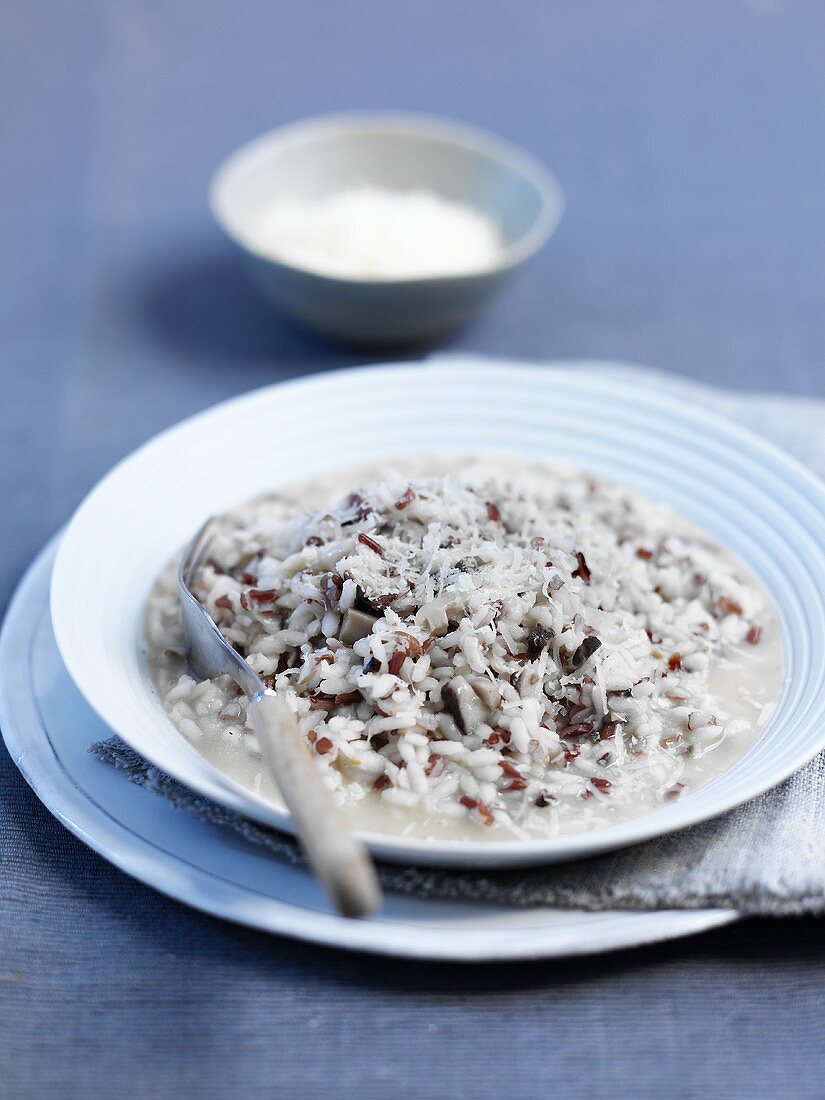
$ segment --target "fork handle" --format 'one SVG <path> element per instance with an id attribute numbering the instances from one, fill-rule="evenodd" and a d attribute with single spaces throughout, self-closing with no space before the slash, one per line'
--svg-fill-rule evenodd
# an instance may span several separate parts
<path id="1" fill-rule="evenodd" d="M 248 714 L 259 741 L 266 762 L 291 813 L 298 838 L 315 872 L 340 912 L 347 917 L 363 917 L 375 911 L 381 903 L 382 897 L 374 864 L 364 845 L 352 835 L 322 778 L 293 714 L 282 700 L 273 694 L 257 693 L 250 703 Z"/>

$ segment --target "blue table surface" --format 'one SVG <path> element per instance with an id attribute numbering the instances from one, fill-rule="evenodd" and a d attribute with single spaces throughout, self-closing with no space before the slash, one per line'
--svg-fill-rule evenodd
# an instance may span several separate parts
<path id="1" fill-rule="evenodd" d="M 273 381 L 359 362 L 365 356 L 317 341 L 283 323 L 243 280 L 234 253 L 209 219 L 204 194 L 212 167 L 239 142 L 283 121 L 330 109 L 396 107 L 442 113 L 490 128 L 529 148 L 557 172 L 569 196 L 566 217 L 552 243 L 453 347 L 524 357 L 605 357 L 645 363 L 734 387 L 825 395 L 820 355 L 825 344 L 825 6 L 815 0 L 741 0 L 550 2 L 248 0 L 231 4 L 210 0 L 36 0 L 7 4 L 1 13 L 0 330 L 3 401 L 0 405 L 0 600 L 4 605 L 29 559 L 112 463 L 157 430 L 232 394 Z M 601 958 L 468 969 L 376 960 L 270 938 L 193 913 L 121 875 L 64 831 L 34 799 L 4 752 L 0 758 L 0 1097 L 262 1097 L 509 1096 L 822 1096 L 823 928 L 814 921 L 750 922 L 687 941 Z"/>

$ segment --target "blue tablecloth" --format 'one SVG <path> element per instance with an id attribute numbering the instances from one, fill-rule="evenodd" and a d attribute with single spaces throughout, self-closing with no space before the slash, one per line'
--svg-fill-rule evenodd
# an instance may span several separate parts
<path id="1" fill-rule="evenodd" d="M 825 331 L 825 7 L 816 0 L 717 0 L 568 3 L 389 2 L 158 0 L 40 1 L 6 5 L 0 18 L 2 172 L 0 176 L 0 372 L 1 600 L 5 603 L 28 560 L 111 464 L 152 433 L 197 409 L 254 385 L 356 362 L 361 356 L 316 341 L 284 324 L 240 277 L 235 256 L 207 216 L 204 188 L 216 162 L 239 142 L 279 122 L 331 108 L 399 107 L 443 113 L 491 128 L 530 148 L 559 174 L 568 194 L 568 214 L 550 246 L 454 347 L 529 357 L 590 356 L 639 361 L 731 386 L 823 394 Z M 464 969 L 354 957 L 249 932 L 189 911 L 121 875 L 64 831 L 36 801 L 3 752 L 0 768 L 0 1097 L 34 1097 L 339 1097 L 661 1096 L 822 1096 L 825 957 L 818 922 L 751 922 L 687 941 L 601 959 Z"/>

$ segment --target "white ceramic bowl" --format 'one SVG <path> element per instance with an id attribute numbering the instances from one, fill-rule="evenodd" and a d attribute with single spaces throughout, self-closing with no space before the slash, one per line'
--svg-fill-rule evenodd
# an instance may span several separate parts
<path id="1" fill-rule="evenodd" d="M 532 156 L 482 131 L 437 118 L 407 114 L 361 113 L 323 116 L 273 130 L 237 150 L 217 170 L 210 188 L 211 209 L 219 224 L 242 249 L 254 278 L 279 307 L 299 322 L 332 337 L 363 344 L 402 343 L 432 339 L 468 320 L 513 272 L 543 244 L 558 224 L 564 205 L 559 183 Z M 257 227 L 262 212 L 274 199 L 312 199 L 363 184 L 395 190 L 425 189 L 488 213 L 501 228 L 506 246 L 495 266 L 475 274 L 377 281 L 344 279 L 316 273 L 272 258 L 261 249 Z"/>
<path id="2" fill-rule="evenodd" d="M 110 727 L 153 763 L 212 799 L 262 821 L 289 829 L 287 813 L 248 793 L 207 764 L 171 724 L 152 691 L 141 659 L 143 605 L 158 573 L 206 516 L 279 484 L 346 464 L 413 452 L 490 450 L 561 460 L 619 480 L 669 504 L 737 552 L 763 580 L 779 609 L 788 677 L 776 713 L 756 742 L 726 771 L 686 797 L 643 817 L 584 834 L 532 842 L 432 842 L 365 834 L 369 847 L 385 859 L 433 864 L 505 866 L 576 858 L 615 848 L 703 820 L 743 802 L 780 781 L 825 746 L 825 487 L 799 464 L 742 429 L 682 400 L 582 366 L 549 368 L 447 361 L 431 365 L 393 366 L 341 371 L 264 389 L 221 404 L 156 437 L 115 468 L 84 501 L 64 534 L 53 576 L 51 610 L 60 653 L 79 688 Z"/>

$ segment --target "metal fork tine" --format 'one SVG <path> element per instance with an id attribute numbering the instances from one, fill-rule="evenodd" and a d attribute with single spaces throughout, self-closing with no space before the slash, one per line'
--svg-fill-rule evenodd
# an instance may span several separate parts
<path id="1" fill-rule="evenodd" d="M 191 580 L 197 570 L 201 565 L 209 548 L 214 540 L 212 536 L 204 541 L 205 535 L 214 518 L 210 516 L 201 526 L 186 549 L 179 568 L 179 578 L 188 588 Z"/>
<path id="2" fill-rule="evenodd" d="M 214 537 L 211 536 L 204 541 L 191 565 L 187 576 L 193 578 L 202 565 L 214 541 Z"/>

